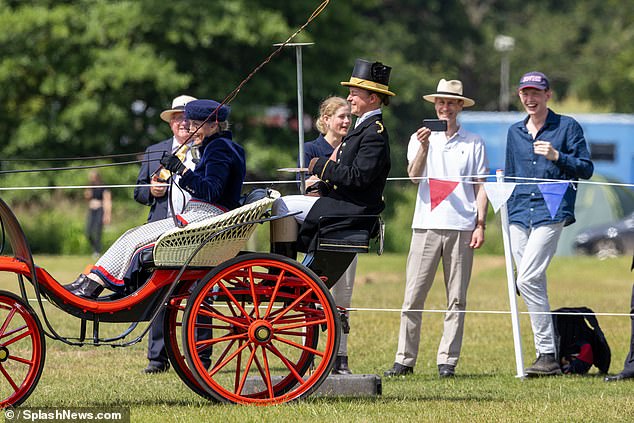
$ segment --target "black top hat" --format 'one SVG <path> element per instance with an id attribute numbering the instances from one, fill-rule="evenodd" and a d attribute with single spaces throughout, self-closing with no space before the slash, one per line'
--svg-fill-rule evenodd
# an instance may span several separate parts
<path id="1" fill-rule="evenodd" d="M 354 68 L 350 80 L 346 82 L 341 82 L 341 85 L 357 87 L 391 96 L 395 96 L 396 94 L 390 91 L 388 86 L 391 67 L 384 65 L 379 62 L 372 63 L 362 59 L 356 59 Z"/>

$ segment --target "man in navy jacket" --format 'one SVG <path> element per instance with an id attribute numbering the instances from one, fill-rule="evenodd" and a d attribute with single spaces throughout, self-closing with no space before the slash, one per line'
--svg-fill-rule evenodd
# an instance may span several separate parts
<path id="1" fill-rule="evenodd" d="M 134 192 L 134 200 L 150 207 L 147 221 L 152 222 L 166 218 L 171 215 L 169 204 L 170 196 L 167 195 L 167 188 L 164 183 L 159 182 L 155 174 L 160 166 L 159 161 L 165 153 L 170 154 L 186 141 L 189 136 L 189 130 L 184 117 L 185 105 L 196 98 L 184 94 L 173 99 L 171 108 L 163 111 L 160 115 L 161 119 L 169 124 L 173 133 L 172 137 L 150 146 L 146 149 Z M 143 371 L 149 374 L 165 372 L 169 369 L 169 363 L 163 336 L 164 311 L 162 311 L 151 326 L 148 336 L 148 351 L 147 356 L 150 364 Z M 180 191 L 173 185 L 171 196 L 173 203 L 177 203 L 176 208 L 180 205 L 186 203 L 188 194 Z M 189 163 L 194 165 L 190 159 Z"/>

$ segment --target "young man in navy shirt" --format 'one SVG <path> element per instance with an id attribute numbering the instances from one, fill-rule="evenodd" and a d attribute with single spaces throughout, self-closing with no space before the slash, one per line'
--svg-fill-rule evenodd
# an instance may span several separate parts
<path id="1" fill-rule="evenodd" d="M 555 253 L 560 235 L 564 227 L 575 222 L 574 209 L 576 194 L 574 180 L 591 178 L 594 169 L 581 126 L 573 118 L 556 114 L 548 108 L 547 103 L 552 95 L 548 78 L 542 72 L 529 72 L 522 76 L 518 89 L 519 98 L 528 116 L 523 120 L 512 125 L 509 129 L 507 139 L 505 175 L 518 184 L 508 202 L 511 247 L 517 272 L 517 287 L 529 311 L 537 356 L 535 362 L 525 370 L 526 376 L 545 376 L 561 374 L 554 336 L 554 329 L 547 292 L 546 270 Z M 511 177 L 532 178 L 547 180 L 570 181 L 556 214 L 552 217 L 542 194 L 537 184 L 522 184 L 525 180 Z"/>

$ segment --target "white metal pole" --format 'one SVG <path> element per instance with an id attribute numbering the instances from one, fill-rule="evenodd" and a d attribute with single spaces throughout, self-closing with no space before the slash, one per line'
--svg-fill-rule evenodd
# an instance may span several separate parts
<path id="1" fill-rule="evenodd" d="M 512 325 L 513 337 L 515 351 L 516 377 L 525 377 L 522 351 L 521 332 L 519 322 L 519 315 L 517 303 L 515 278 L 514 273 L 510 240 L 508 214 L 506 202 L 501 205 L 499 212 L 501 219 L 502 230 L 507 279 L 507 283 Z M 496 172 L 497 183 L 504 183 L 504 172 L 498 169 Z"/>
<path id="2" fill-rule="evenodd" d="M 304 114 L 303 109 L 303 81 L 302 66 L 303 68 L 302 59 L 302 45 L 298 43 L 295 47 L 296 51 L 297 71 L 297 87 L 298 109 L 298 116 L 299 146 L 298 150 L 299 158 L 299 165 L 301 169 L 308 165 L 304 161 L 304 133 L 303 118 Z M 300 172 L 300 190 L 301 194 L 305 194 L 305 178 L 306 176 L 304 172 Z"/>
<path id="3" fill-rule="evenodd" d="M 315 43 L 278 43 L 273 46 L 279 46 L 283 45 L 287 47 L 295 47 L 296 55 L 297 79 L 297 90 L 298 112 L 298 130 L 299 134 L 298 141 L 299 144 L 298 149 L 299 168 L 305 168 L 308 164 L 304 162 L 304 131 L 303 118 L 304 114 L 303 109 L 303 71 L 302 52 L 301 48 L 304 46 L 309 46 Z M 305 172 L 300 172 L 300 191 L 303 195 L 305 192 L 305 182 L 306 176 Z"/>

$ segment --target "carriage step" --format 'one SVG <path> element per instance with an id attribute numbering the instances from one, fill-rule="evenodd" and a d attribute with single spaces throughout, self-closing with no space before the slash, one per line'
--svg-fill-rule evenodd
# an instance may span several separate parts
<path id="1" fill-rule="evenodd" d="M 325 397 L 359 397 L 378 396 L 382 394 L 382 380 L 377 374 L 353 374 L 351 375 L 329 375 L 313 395 Z M 262 384 L 261 379 L 257 378 L 248 377 L 245 384 L 244 392 L 247 393 L 262 389 Z M 272 380 L 275 383 L 282 379 L 281 377 L 273 377 Z"/>

